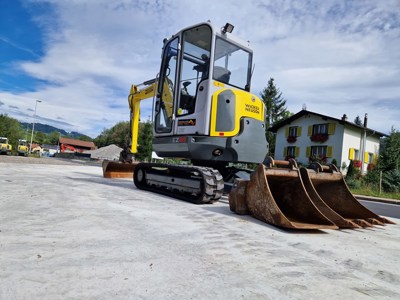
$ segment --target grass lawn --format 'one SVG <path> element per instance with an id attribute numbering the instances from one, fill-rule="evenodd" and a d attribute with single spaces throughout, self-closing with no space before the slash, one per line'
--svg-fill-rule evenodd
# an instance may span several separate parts
<path id="1" fill-rule="evenodd" d="M 400 200 L 400 193 L 384 193 L 386 192 L 379 193 L 379 190 L 373 189 L 369 187 L 362 187 L 358 188 L 350 188 L 352 194 L 377 197 L 383 198 L 394 199 Z"/>

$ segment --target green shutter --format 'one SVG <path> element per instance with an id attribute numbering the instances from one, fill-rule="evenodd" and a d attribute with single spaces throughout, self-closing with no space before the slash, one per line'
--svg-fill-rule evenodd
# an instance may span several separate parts
<path id="1" fill-rule="evenodd" d="M 354 148 L 350 148 L 349 151 L 349 160 L 354 160 L 355 154 L 355 149 Z"/>
<path id="2" fill-rule="evenodd" d="M 306 156 L 309 157 L 311 156 L 311 147 L 307 147 L 306 150 Z"/>
<path id="3" fill-rule="evenodd" d="M 283 154 L 284 159 L 287 155 L 287 147 L 284 147 Z"/>
<path id="4" fill-rule="evenodd" d="M 286 130 L 285 134 L 286 138 L 289 136 L 289 127 L 287 127 Z"/>
<path id="5" fill-rule="evenodd" d="M 331 158 L 333 154 L 333 147 L 332 146 L 328 146 L 327 149 L 327 157 Z"/>
<path id="6" fill-rule="evenodd" d="M 308 125 L 308 136 L 311 136 L 312 135 L 312 131 L 313 127 L 311 124 L 309 127 Z"/>
<path id="7" fill-rule="evenodd" d="M 296 147 L 295 150 L 295 157 L 299 157 L 300 152 L 300 148 L 298 147 Z"/>
<path id="8" fill-rule="evenodd" d="M 300 137 L 302 132 L 302 127 L 298 127 L 297 130 L 297 136 Z"/>
<path id="9" fill-rule="evenodd" d="M 330 135 L 334 134 L 335 130 L 335 128 L 336 124 L 334 123 L 329 123 L 328 126 L 328 134 Z"/>

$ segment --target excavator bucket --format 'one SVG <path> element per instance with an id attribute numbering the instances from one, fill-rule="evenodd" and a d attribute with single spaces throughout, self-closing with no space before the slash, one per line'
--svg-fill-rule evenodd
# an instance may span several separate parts
<path id="1" fill-rule="evenodd" d="M 351 193 L 342 175 L 334 165 L 327 166 L 323 166 L 319 164 L 313 164 L 311 169 L 302 168 L 300 171 L 302 179 L 306 187 L 308 193 L 316 205 L 327 217 L 340 227 L 344 228 L 371 227 L 375 225 L 393 224 L 395 223 L 370 211 L 357 200 Z"/>
<path id="2" fill-rule="evenodd" d="M 304 186 L 298 169 L 296 168 L 295 161 L 283 168 L 267 168 L 262 164 L 259 165 L 255 172 L 253 172 L 244 189 L 242 183 L 234 187 L 229 196 L 229 200 L 234 202 L 230 208 L 244 207 L 243 202 L 245 200 L 247 208 L 242 211 L 248 210 L 253 216 L 262 221 L 281 227 L 292 229 L 338 229 L 338 227 L 325 216 L 314 204 L 308 195 Z"/>
<path id="3" fill-rule="evenodd" d="M 106 178 L 133 178 L 133 174 L 136 166 L 139 162 L 127 163 L 104 160 L 102 164 L 103 172 L 103 177 Z"/>

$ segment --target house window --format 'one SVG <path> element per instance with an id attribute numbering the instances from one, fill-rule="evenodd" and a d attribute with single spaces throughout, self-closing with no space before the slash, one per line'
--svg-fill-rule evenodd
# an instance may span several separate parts
<path id="1" fill-rule="evenodd" d="M 325 124 L 317 124 L 313 125 L 313 129 L 312 133 L 313 135 L 320 134 L 328 134 L 328 125 L 327 123 Z"/>
<path id="2" fill-rule="evenodd" d="M 295 147 L 289 146 L 291 147 L 287 147 L 287 151 L 286 155 L 290 157 L 296 157 L 296 147 Z"/>
<path id="3" fill-rule="evenodd" d="M 326 157 L 327 155 L 327 146 L 312 146 L 311 149 L 311 156 L 322 157 Z"/>
<path id="4" fill-rule="evenodd" d="M 354 160 L 360 160 L 360 151 L 358 149 L 354 149 Z"/>
<path id="5" fill-rule="evenodd" d="M 368 153 L 368 163 L 374 163 L 374 153 Z"/>
<path id="6" fill-rule="evenodd" d="M 297 131 L 298 127 L 289 127 L 289 136 L 297 137 L 298 135 L 297 136 Z"/>

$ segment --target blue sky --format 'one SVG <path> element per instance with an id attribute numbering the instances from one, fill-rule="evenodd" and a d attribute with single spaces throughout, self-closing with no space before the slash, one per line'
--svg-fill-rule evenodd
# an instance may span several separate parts
<path id="1" fill-rule="evenodd" d="M 358 115 L 362 118 L 368 112 L 369 128 L 388 134 L 392 126 L 400 130 L 400 0 L 316 1 L 251 0 L 247 1 L 171 0 L 146 1 L 142 0 L 73 0 L 69 1 L 47 0 L 0 0 L 0 112 L 25 122 L 31 122 L 36 99 L 42 100 L 37 107 L 37 121 L 71 131 L 78 131 L 94 137 L 118 122 L 130 119 L 127 98 L 131 83 L 139 83 L 155 77 L 159 68 L 162 40 L 187 26 L 209 20 L 220 26 L 228 22 L 235 25 L 234 33 L 245 40 L 249 40 L 254 52 L 255 71 L 253 77 L 252 92 L 258 95 L 272 76 L 286 100 L 288 109 L 296 114 L 305 104 L 308 110 L 338 118 L 346 113 L 351 121 Z M 151 100 L 143 106 L 142 119 L 150 116 Z"/>

